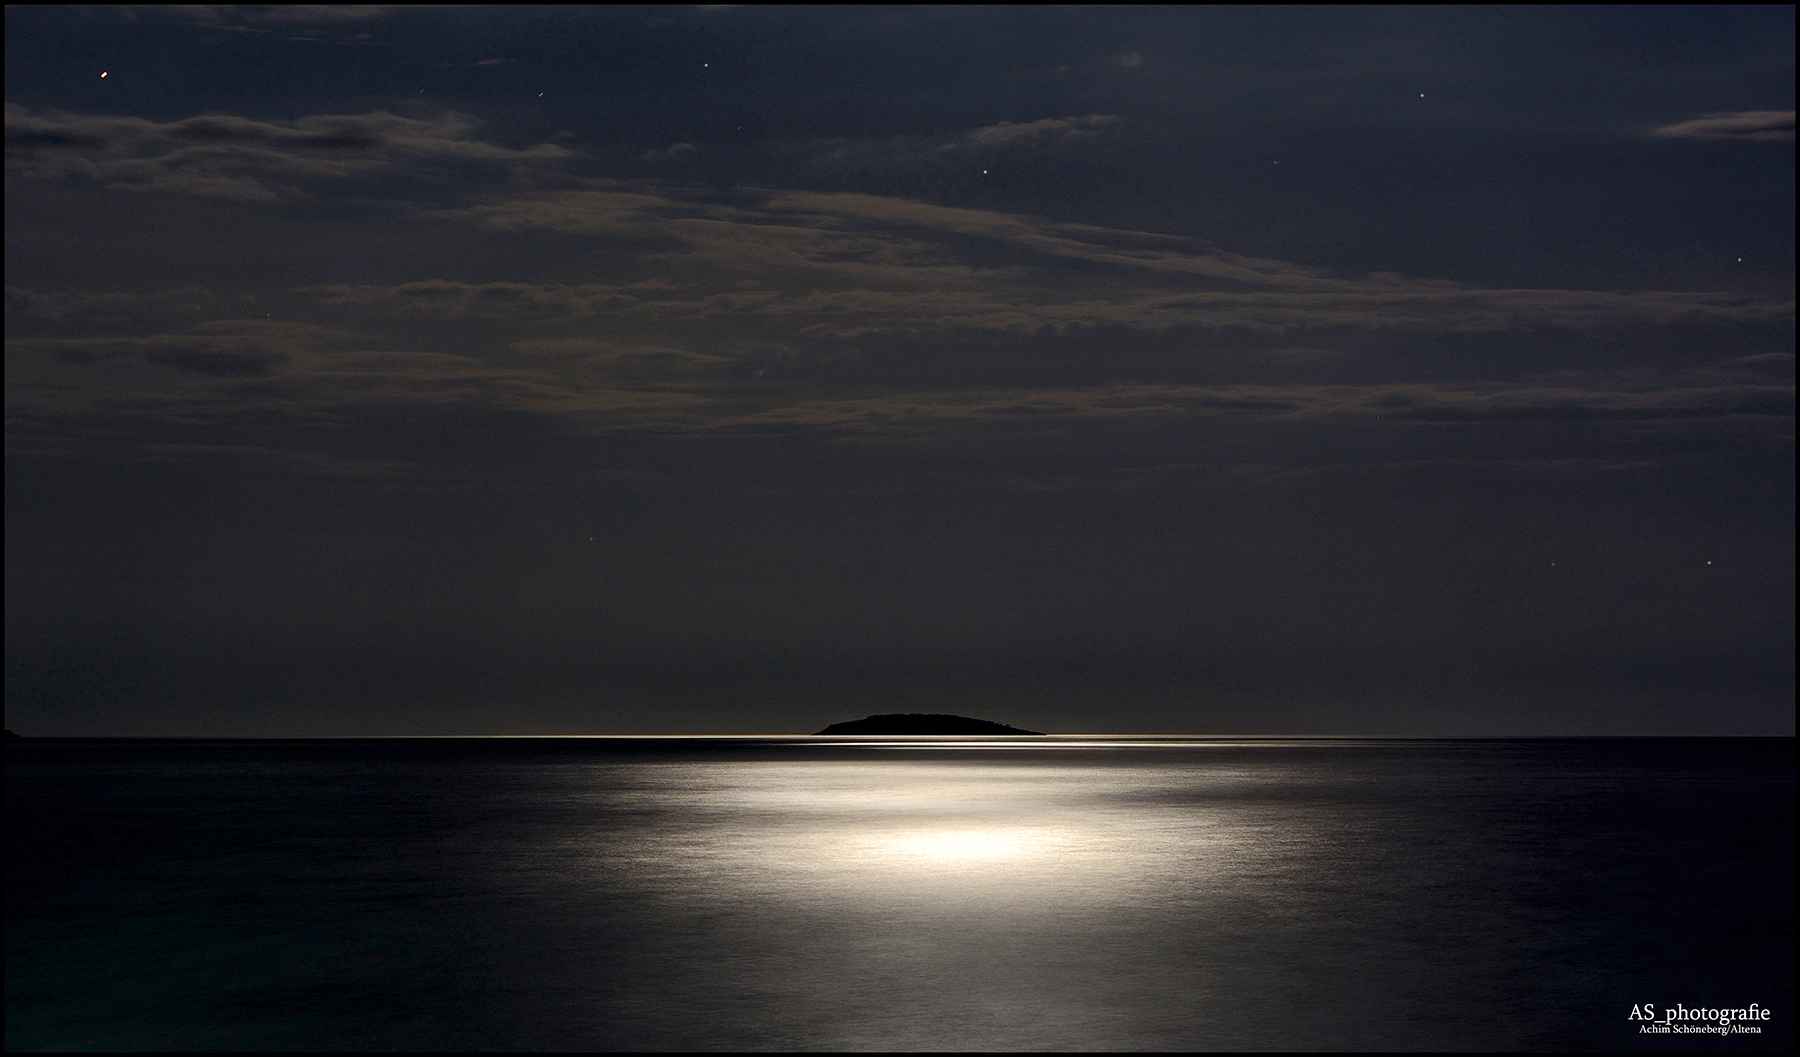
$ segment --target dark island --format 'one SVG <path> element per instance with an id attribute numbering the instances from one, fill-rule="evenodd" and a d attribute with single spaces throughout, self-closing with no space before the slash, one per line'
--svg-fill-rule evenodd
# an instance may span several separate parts
<path id="1" fill-rule="evenodd" d="M 820 731 L 817 735 L 990 735 L 1033 735 L 1044 736 L 1044 732 L 1022 729 L 999 723 L 954 715 L 936 714 L 882 714 L 859 720 L 835 723 Z"/>

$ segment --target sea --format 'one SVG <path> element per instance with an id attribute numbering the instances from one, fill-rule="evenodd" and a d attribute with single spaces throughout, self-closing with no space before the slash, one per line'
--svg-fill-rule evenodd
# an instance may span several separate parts
<path id="1" fill-rule="evenodd" d="M 277 740 L 7 740 L 5 754 L 5 1037 L 8 1050 L 1792 1050 L 1795 1044 L 1795 747 L 1793 739 L 1439 740 L 1059 736 L 1021 739 L 756 737 Z"/>

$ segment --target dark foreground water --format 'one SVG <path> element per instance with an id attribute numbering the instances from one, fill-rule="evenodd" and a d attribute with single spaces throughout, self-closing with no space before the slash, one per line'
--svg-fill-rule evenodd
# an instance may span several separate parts
<path id="1" fill-rule="evenodd" d="M 1790 1049 L 1794 1046 L 1794 744 L 1791 739 L 1684 741 L 1337 741 L 1033 739 L 998 743 L 775 739 L 27 742 L 6 746 L 6 1044 L 9 1049 L 286 1048 L 739 1049 L 1639 1048 L 1653 1050 Z M 1751 1006 L 1771 1011 L 1756 1035 L 1644 1035 L 1633 1011 Z"/>

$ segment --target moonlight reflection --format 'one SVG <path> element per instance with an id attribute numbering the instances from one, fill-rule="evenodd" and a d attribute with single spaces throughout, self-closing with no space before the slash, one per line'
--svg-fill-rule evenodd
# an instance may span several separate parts
<path id="1" fill-rule="evenodd" d="M 1020 767 L 994 762 L 919 759 L 913 752 L 883 753 L 883 760 L 796 765 L 725 765 L 711 771 L 706 788 L 666 792 L 694 812 L 679 841 L 691 883 L 765 887 L 778 899 L 805 892 L 806 897 L 860 902 L 874 895 L 894 906 L 937 898 L 1001 908 L 1009 919 L 1029 912 L 1011 904 L 1012 895 L 1024 889 L 1101 904 L 1172 875 L 1212 870 L 1219 857 L 1202 851 L 1248 838 L 1222 829 L 1203 805 L 1154 803 L 1156 767 L 1145 775 L 1079 763 Z M 1187 785 L 1219 779 L 1193 774 L 1190 765 L 1179 766 Z"/>
<path id="2" fill-rule="evenodd" d="M 1041 834 L 1029 834 L 998 829 L 965 829 L 960 828 L 918 833 L 902 833 L 870 842 L 859 858 L 875 866 L 978 864 L 1043 856 L 1047 843 Z"/>

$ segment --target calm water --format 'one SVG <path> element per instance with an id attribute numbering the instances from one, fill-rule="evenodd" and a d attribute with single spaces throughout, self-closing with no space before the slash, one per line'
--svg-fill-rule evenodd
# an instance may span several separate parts
<path id="1" fill-rule="evenodd" d="M 1309 741 L 1036 739 L 1002 744 L 776 740 L 481 740 L 313 742 L 28 742 L 6 746 L 6 1041 L 9 1049 L 279 1048 L 822 1049 L 1554 1048 L 1777 1049 L 1794 1047 L 1794 741 Z M 1634 1004 L 1742 1007 L 1754 1002 L 1774 1011 L 1761 1036 L 1642 1036 L 1628 1019 Z"/>

